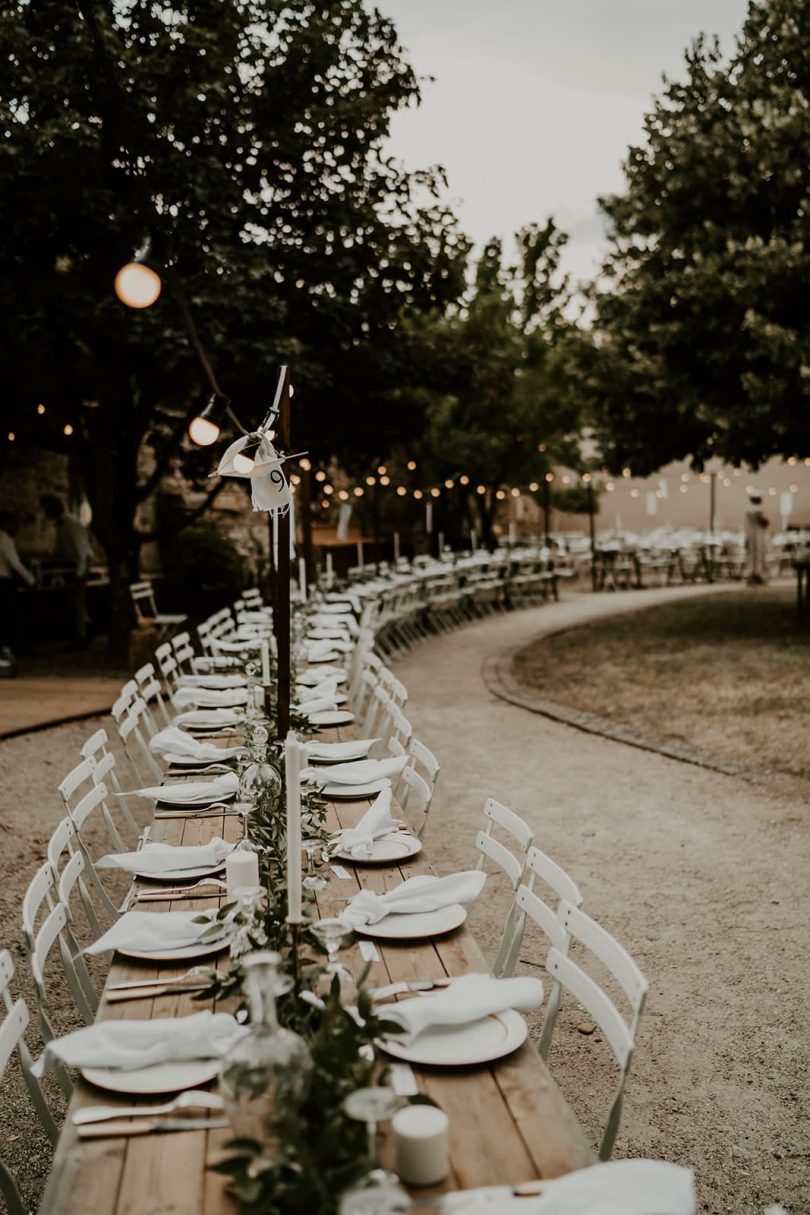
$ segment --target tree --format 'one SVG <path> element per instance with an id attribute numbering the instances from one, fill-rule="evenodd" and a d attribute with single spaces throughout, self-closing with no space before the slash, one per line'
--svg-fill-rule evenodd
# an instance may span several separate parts
<path id="1" fill-rule="evenodd" d="M 646 144 L 631 148 L 625 165 L 626 191 L 602 202 L 611 226 L 611 247 L 595 299 L 594 345 L 581 351 L 580 384 L 595 411 L 604 455 L 614 472 L 625 464 L 642 476 L 672 459 L 690 456 L 698 468 L 713 454 L 728 462 L 756 465 L 770 457 L 810 453 L 810 250 L 810 172 L 806 150 L 810 139 L 810 2 L 806 0 L 763 0 L 752 4 L 734 54 L 724 65 L 716 45 L 699 39 L 686 57 L 686 80 L 668 84 L 645 121 Z"/>
<path id="2" fill-rule="evenodd" d="M 440 305 L 459 294 L 464 243 L 441 200 L 441 173 L 407 174 L 383 154 L 391 113 L 419 99 L 416 78 L 404 61 L 392 23 L 359 0 L 187 0 L 168 6 L 149 0 L 12 1 L 0 13 L 0 53 L 6 68 L 0 81 L 0 178 L 5 184 L 0 259 L 7 270 L 0 288 L 5 334 L 0 356 L 10 427 L 23 440 L 38 402 L 46 402 L 49 415 L 73 427 L 70 450 L 87 486 L 97 535 L 108 559 L 119 640 L 128 626 L 127 582 L 136 571 L 141 536 L 135 526 L 136 511 L 184 445 L 185 426 L 208 391 L 176 293 L 165 289 L 157 305 L 139 314 L 124 308 L 112 296 L 113 275 L 147 235 L 186 293 L 219 382 L 249 426 L 266 411 L 279 362 L 294 363 L 297 389 L 293 438 L 320 458 L 361 447 L 382 416 L 391 442 L 402 437 L 414 421 L 387 408 L 398 379 L 397 324 L 403 309 Z M 144 444 L 154 449 L 154 470 L 139 472 Z M 211 454 L 194 457 L 199 475 L 210 472 Z"/>
<path id="3" fill-rule="evenodd" d="M 555 460 L 576 466 L 579 461 L 579 411 L 566 367 L 570 342 L 575 341 L 575 326 L 565 317 L 570 295 L 567 281 L 559 271 L 560 253 L 566 239 L 550 219 L 545 226 L 530 225 L 517 234 L 518 261 L 508 263 L 499 240 L 488 242 L 477 263 L 471 293 L 464 307 L 449 310 L 443 316 L 418 320 L 422 342 L 420 362 L 430 372 L 421 395 L 427 412 L 427 426 L 421 447 L 420 468 L 440 486 L 447 477 L 470 476 L 468 496 L 476 512 L 485 543 L 494 544 L 493 528 L 499 488 L 539 484 Z"/>

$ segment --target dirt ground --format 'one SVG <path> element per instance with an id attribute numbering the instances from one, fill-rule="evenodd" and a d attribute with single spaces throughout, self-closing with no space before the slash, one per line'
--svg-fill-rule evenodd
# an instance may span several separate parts
<path id="1" fill-rule="evenodd" d="M 810 1166 L 806 1114 L 808 1060 L 806 1018 L 808 915 L 807 807 L 782 790 L 711 772 L 579 732 L 499 700 L 488 691 L 479 672 L 486 656 L 532 641 L 539 633 L 614 612 L 685 597 L 683 592 L 656 591 L 617 597 L 574 596 L 558 604 L 498 617 L 427 642 L 395 665 L 409 690 L 408 716 L 443 764 L 426 843 L 438 872 L 470 865 L 474 833 L 486 795 L 495 795 L 532 823 L 536 843 L 568 869 L 584 893 L 584 908 L 624 942 L 651 982 L 628 1087 L 616 1156 L 652 1156 L 688 1164 L 696 1171 L 701 1212 L 757 1215 L 777 1200 L 793 1215 L 810 1214 Z M 15 991 L 31 998 L 18 926 L 22 897 L 61 812 L 56 786 L 96 723 L 86 722 L 0 742 L 0 830 L 5 866 L 0 892 L 0 945 L 11 949 L 17 969 Z M 559 1020 L 549 1064 L 583 1124 L 597 1142 L 614 1080 L 606 1043 L 577 1031 L 583 1014 L 567 1003 Z M 23 1086 L 12 1073 L 0 1089 L 0 1150 L 24 1185 L 26 1198 L 34 1208 L 49 1168 L 49 1147 L 31 1114 Z M 504 886 L 492 878 L 471 920 L 488 957 L 494 957 L 508 902 Z M 527 934 L 520 967 L 537 971 L 545 952 L 539 938 Z M 73 1027 L 66 996 L 55 986 L 50 996 L 58 1029 Z"/>

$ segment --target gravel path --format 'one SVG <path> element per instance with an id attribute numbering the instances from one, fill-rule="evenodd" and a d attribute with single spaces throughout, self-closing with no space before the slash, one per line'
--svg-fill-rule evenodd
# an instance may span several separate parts
<path id="1" fill-rule="evenodd" d="M 473 836 L 485 796 L 496 795 L 532 822 L 537 842 L 572 873 L 585 895 L 585 908 L 621 939 L 645 971 L 652 984 L 629 1084 L 616 1155 L 651 1155 L 690 1164 L 698 1173 L 701 1211 L 753 1215 L 777 1199 L 794 1215 L 810 1213 L 807 1133 L 799 1118 L 807 1081 L 806 1031 L 800 1001 L 807 988 L 807 808 L 771 787 L 702 770 L 575 730 L 496 699 L 487 689 L 479 672 L 486 658 L 552 630 L 620 610 L 671 600 L 694 591 L 670 590 L 614 596 L 572 596 L 562 602 L 489 620 L 426 642 L 396 665 L 409 690 L 408 712 L 416 731 L 438 754 L 443 767 L 426 842 L 439 871 L 470 864 Z M 11 948 L 17 969 L 16 992 L 32 999 L 18 928 L 22 897 L 62 813 L 56 787 L 97 723 L 86 722 L 0 742 L 0 839 L 3 845 L 4 880 L 0 887 L 0 946 Z M 607 1108 L 613 1076 L 606 1043 L 576 1031 L 583 1018 L 569 1003 L 559 1020 L 550 1063 L 577 1114 L 596 1140 Z M 12 1072 L 0 1090 L 0 1152 L 22 1180 L 27 1200 L 35 1207 L 49 1167 L 49 1146 L 32 1118 L 23 1085 Z M 473 914 L 473 925 L 489 957 L 493 958 L 507 905 L 506 893 L 494 878 Z M 73 1027 L 69 1003 L 57 985 L 50 994 L 59 1030 Z M 543 961 L 541 941 L 526 935 L 524 965 Z"/>
<path id="2" fill-rule="evenodd" d="M 804 1009 L 808 980 L 807 807 L 769 784 L 719 774 L 579 731 L 495 698 L 483 682 L 480 666 L 489 657 L 555 630 L 615 612 L 670 601 L 695 592 L 677 589 L 612 596 L 572 596 L 557 604 L 493 618 L 424 643 L 395 665 L 409 692 L 408 713 L 417 735 L 434 749 L 443 765 L 426 842 L 439 870 L 465 866 L 471 861 L 473 835 L 486 795 L 495 796 L 523 815 L 534 828 L 536 843 L 569 870 L 584 894 L 584 908 L 623 941 L 652 984 L 630 1076 L 616 1156 L 657 1156 L 687 1164 L 697 1171 L 701 1211 L 753 1215 L 778 1200 L 794 1215 L 810 1212 L 810 1152 L 800 1104 L 807 1096 L 808 1051 Z M 583 1018 L 569 1002 L 557 1029 L 549 1063 L 581 1120 L 597 1140 L 611 1095 L 612 1072 L 608 1045 L 576 1031 Z M 471 921 L 489 957 L 494 957 L 508 901 L 502 885 L 493 877 Z M 527 936 L 522 957 L 538 965 L 544 955 L 540 938 Z"/>

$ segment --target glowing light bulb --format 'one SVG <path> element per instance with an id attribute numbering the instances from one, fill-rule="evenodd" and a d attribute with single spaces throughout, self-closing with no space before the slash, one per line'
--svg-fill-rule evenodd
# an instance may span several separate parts
<path id="1" fill-rule="evenodd" d="M 376 483 L 376 478 L 371 475 L 365 478 L 366 485 L 370 486 L 374 486 Z"/>
<path id="2" fill-rule="evenodd" d="M 332 495 L 334 492 L 334 487 L 330 485 L 326 485 L 322 488 L 325 495 Z"/>
<path id="3" fill-rule="evenodd" d="M 520 489 L 514 486 L 511 490 L 511 495 L 516 498 L 520 496 Z"/>
<path id="4" fill-rule="evenodd" d="M 506 495 L 504 490 L 500 489 L 496 491 L 496 497 L 499 501 L 505 499 Z"/>
<path id="5" fill-rule="evenodd" d="M 390 485 L 390 478 L 386 475 L 382 475 L 380 478 L 380 484 L 384 486 Z"/>
<path id="6" fill-rule="evenodd" d="M 453 479 L 447 479 L 444 483 L 445 488 L 452 489 L 454 485 Z"/>
<path id="7" fill-rule="evenodd" d="M 380 476 L 387 474 L 387 467 L 384 465 L 379 465 L 377 471 Z"/>
<path id="8" fill-rule="evenodd" d="M 9 442 L 14 442 L 16 438 L 16 436 L 14 432 L 9 432 L 7 437 Z"/>
<path id="9" fill-rule="evenodd" d="M 200 446 L 209 446 L 217 441 L 221 433 L 220 428 L 217 424 L 205 418 L 199 416 L 193 419 L 189 427 L 189 435 L 193 442 Z"/>
<path id="10" fill-rule="evenodd" d="M 37 414 L 41 416 L 47 411 L 45 405 L 41 403 L 37 405 Z"/>
<path id="11" fill-rule="evenodd" d="M 155 303 L 161 293 L 162 283 L 158 274 L 147 265 L 137 262 L 130 262 L 121 268 L 116 275 L 114 283 L 115 293 L 124 304 L 134 309 L 144 309 Z"/>
<path id="12" fill-rule="evenodd" d="M 415 461 L 412 460 L 407 462 L 407 468 L 409 471 L 413 471 L 416 469 L 417 465 Z"/>
<path id="13" fill-rule="evenodd" d="M 340 500 L 344 501 L 348 500 L 349 496 L 348 492 L 345 490 L 340 490 L 338 496 Z"/>
<path id="14" fill-rule="evenodd" d="M 360 486 L 356 486 L 353 491 L 356 497 L 361 497 L 364 493 L 364 489 Z"/>
<path id="15" fill-rule="evenodd" d="M 320 470 L 315 473 L 315 479 L 319 482 L 324 482 L 326 479 L 326 472 Z"/>
<path id="16" fill-rule="evenodd" d="M 406 487 L 402 486 L 397 486 L 396 492 L 398 496 L 404 496 L 408 493 Z"/>
<path id="17" fill-rule="evenodd" d="M 299 462 L 300 466 L 302 470 L 307 471 L 311 470 L 311 464 L 310 460 L 306 457 L 302 457 Z"/>
<path id="18" fill-rule="evenodd" d="M 486 492 L 486 487 L 482 485 L 478 485 L 477 488 L 476 492 L 480 495 L 484 495 Z"/>
<path id="19" fill-rule="evenodd" d="M 532 493 L 539 491 L 539 483 L 534 481 L 530 483 L 529 488 Z"/>
<path id="20" fill-rule="evenodd" d="M 64 426 L 63 430 L 63 434 L 68 437 L 74 433 L 74 427 L 69 423 Z"/>
<path id="21" fill-rule="evenodd" d="M 622 469 L 622 476 L 628 479 L 631 475 L 631 469 L 628 467 Z"/>
<path id="22" fill-rule="evenodd" d="M 421 490 L 415 490 L 413 495 L 416 500 L 420 499 L 424 496 Z"/>
<path id="23" fill-rule="evenodd" d="M 546 482 L 550 483 L 553 482 L 554 478 L 554 474 L 550 472 L 546 474 L 545 478 Z"/>
<path id="24" fill-rule="evenodd" d="M 459 483 L 465 486 L 469 485 L 470 481 L 469 476 L 465 474 L 459 477 Z"/>

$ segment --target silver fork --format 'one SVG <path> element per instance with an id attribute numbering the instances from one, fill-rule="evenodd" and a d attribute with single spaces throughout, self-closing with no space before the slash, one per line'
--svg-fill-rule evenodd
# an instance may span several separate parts
<path id="1" fill-rule="evenodd" d="M 106 990 L 113 991 L 131 990 L 139 988 L 145 988 L 158 986 L 165 987 L 175 984 L 179 984 L 198 977 L 208 977 L 220 978 L 224 977 L 222 973 L 217 971 L 212 971 L 207 967 L 197 966 L 191 968 L 181 975 L 165 978 L 144 980 L 132 980 L 110 985 Z"/>
<path id="2" fill-rule="evenodd" d="M 73 1116 L 72 1122 L 78 1126 L 112 1119 L 146 1117 L 172 1113 L 185 1109 L 220 1110 L 224 1108 L 223 1098 L 218 1094 L 197 1090 L 190 1090 L 180 1094 L 174 1099 L 161 1105 L 125 1107 L 101 1106 L 89 1106 L 78 1110 Z"/>

